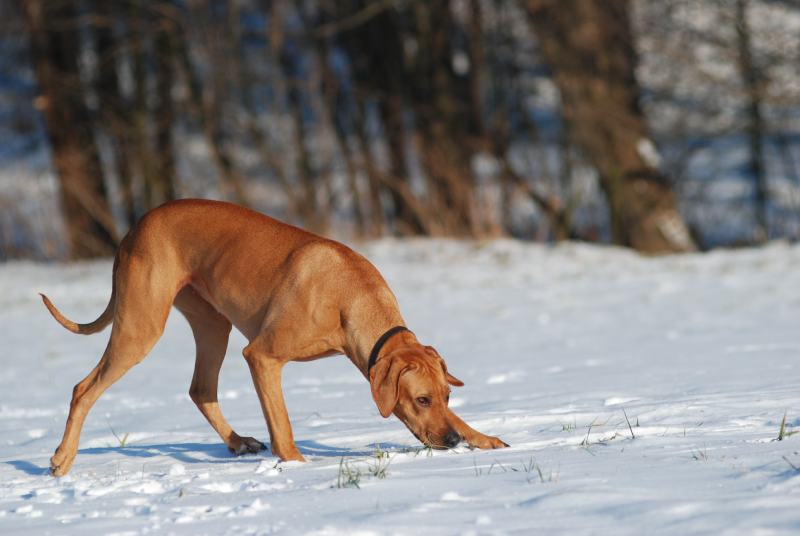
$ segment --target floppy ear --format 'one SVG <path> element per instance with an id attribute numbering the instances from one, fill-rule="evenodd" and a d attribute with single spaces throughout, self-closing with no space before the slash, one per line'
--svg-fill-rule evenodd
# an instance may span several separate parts
<path id="1" fill-rule="evenodd" d="M 411 366 L 401 358 L 386 356 L 375 364 L 370 372 L 370 378 L 369 378 L 372 396 L 381 414 L 384 418 L 389 417 L 397 404 L 399 397 L 399 377 Z"/>
<path id="2" fill-rule="evenodd" d="M 441 364 L 447 380 L 448 384 L 453 386 L 460 387 L 464 385 L 462 381 L 452 375 L 447 371 L 447 367 L 445 362 L 435 349 L 431 346 L 426 346 L 425 348 L 427 352 L 434 356 L 438 358 Z"/>
<path id="3" fill-rule="evenodd" d="M 460 387 L 464 385 L 462 381 L 448 373 L 445 367 L 445 373 L 448 384 L 452 385 L 453 386 Z"/>

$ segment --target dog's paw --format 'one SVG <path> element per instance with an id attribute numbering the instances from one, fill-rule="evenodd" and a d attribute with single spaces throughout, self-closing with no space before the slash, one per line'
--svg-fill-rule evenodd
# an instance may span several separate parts
<path id="1" fill-rule="evenodd" d="M 496 437 L 484 435 L 480 435 L 468 439 L 467 441 L 470 447 L 482 449 L 496 449 L 509 447 L 509 445 L 500 439 Z"/>
<path id="2" fill-rule="evenodd" d="M 251 437 L 240 437 L 238 444 L 229 446 L 229 451 L 233 454 L 237 456 L 250 453 L 256 453 L 266 449 L 266 446 L 261 442 Z"/>
<path id="3" fill-rule="evenodd" d="M 50 472 L 53 476 L 58 477 L 64 476 L 70 471 L 74 458 L 62 454 L 57 450 L 53 457 L 50 460 Z"/>
<path id="4" fill-rule="evenodd" d="M 293 461 L 300 462 L 306 462 L 306 460 L 293 442 L 289 444 L 280 445 L 272 444 L 272 453 L 283 462 L 289 462 Z"/>
<path id="5" fill-rule="evenodd" d="M 278 455 L 282 462 L 289 462 L 293 461 L 300 462 L 306 462 L 305 457 L 298 451 L 294 452 L 284 455 Z"/>

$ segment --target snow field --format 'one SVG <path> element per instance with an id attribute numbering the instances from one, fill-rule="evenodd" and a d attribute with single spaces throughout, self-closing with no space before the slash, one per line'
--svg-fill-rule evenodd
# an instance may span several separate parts
<path id="1" fill-rule="evenodd" d="M 641 533 L 790 534 L 800 530 L 800 436 L 800 348 L 800 247 L 777 243 L 761 249 L 646 259 L 624 250 L 575 244 L 552 247 L 503 241 L 480 244 L 438 240 L 402 241 L 384 240 L 355 247 L 376 263 L 397 295 L 408 324 L 423 342 L 436 346 L 465 387 L 454 390 L 451 405 L 469 424 L 512 445 L 498 451 L 426 451 L 396 419 L 382 420 L 359 373 L 343 356 L 286 366 L 284 390 L 296 440 L 309 463 L 280 463 L 267 452 L 233 458 L 188 397 L 194 350 L 190 331 L 179 313 L 171 315 L 165 335 L 148 358 L 104 394 L 88 416 L 72 474 L 58 480 L 45 474 L 49 459 L 61 436 L 72 387 L 96 364 L 109 332 L 84 338 L 69 333 L 49 317 L 36 293 L 43 290 L 71 319 L 88 322 L 102 312 L 110 292 L 111 262 L 58 265 L 11 263 L 0 266 L 0 527 L 2 534 L 370 534 Z M 268 442 L 266 428 L 241 350 L 246 342 L 239 335 L 232 339 L 221 377 L 219 404 L 236 431 Z M 784 440 L 776 441 L 785 413 Z"/>

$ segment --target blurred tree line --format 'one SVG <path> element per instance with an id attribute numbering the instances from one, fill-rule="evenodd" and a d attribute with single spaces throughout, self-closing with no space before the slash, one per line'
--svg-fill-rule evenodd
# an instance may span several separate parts
<path id="1" fill-rule="evenodd" d="M 23 0 L 2 9 L 7 66 L 1 66 L 0 93 L 23 95 L 36 118 L 26 120 L 24 110 L 3 113 L 20 124 L 2 133 L 22 137 L 44 131 L 55 175 L 68 255 L 75 258 L 109 255 L 123 234 L 144 212 L 169 200 L 190 195 L 220 198 L 264 210 L 318 232 L 364 237 L 425 235 L 488 238 L 503 235 L 541 240 L 576 239 L 613 242 L 651 253 L 686 251 L 726 242 L 712 231 L 730 215 L 713 216 L 714 200 L 729 193 L 707 191 L 725 172 L 742 180 L 725 182 L 740 193 L 732 210 L 746 228 L 727 241 L 759 242 L 774 236 L 800 237 L 797 218 L 800 165 L 797 161 L 800 47 L 788 21 L 800 19 L 800 6 L 789 0 L 323 0 L 292 2 L 283 0 Z M 708 171 L 734 158 L 734 171 Z M 30 91 L 7 81 L 29 81 Z"/>

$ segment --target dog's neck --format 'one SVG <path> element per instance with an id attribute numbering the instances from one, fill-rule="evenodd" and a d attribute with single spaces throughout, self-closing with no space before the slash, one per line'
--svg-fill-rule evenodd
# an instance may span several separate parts
<path id="1" fill-rule="evenodd" d="M 344 340 L 342 348 L 348 357 L 367 379 L 369 379 L 369 357 L 375 344 L 387 331 L 396 326 L 405 326 L 406 324 L 399 310 L 399 306 L 393 293 L 384 282 L 382 286 L 369 293 L 363 293 L 356 296 L 341 313 Z M 396 334 L 389 338 L 380 350 L 378 360 L 400 346 L 417 343 L 416 337 L 409 330 Z"/>
<path id="2" fill-rule="evenodd" d="M 369 379 L 369 357 L 374 346 L 381 336 L 396 325 L 403 325 L 402 320 L 395 324 L 390 323 L 375 330 L 373 325 L 363 330 L 348 330 L 348 339 L 352 339 L 351 351 L 346 354 L 367 379 Z M 376 362 L 397 349 L 419 343 L 412 331 L 402 331 L 392 335 L 381 347 L 377 356 Z"/>

